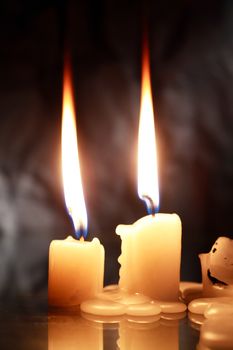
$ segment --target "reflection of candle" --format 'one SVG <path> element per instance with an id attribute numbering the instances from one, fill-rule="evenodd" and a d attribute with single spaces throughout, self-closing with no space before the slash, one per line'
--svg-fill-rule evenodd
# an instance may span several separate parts
<path id="1" fill-rule="evenodd" d="M 164 300 L 178 300 L 180 269 L 181 241 L 181 223 L 179 217 L 175 214 L 155 214 L 159 204 L 156 146 L 153 109 L 149 65 L 149 55 L 147 46 L 144 51 L 142 77 L 142 90 L 138 146 L 138 192 L 141 199 L 145 200 L 148 210 L 151 215 L 144 217 L 136 222 L 132 225 L 119 225 L 115 231 L 121 236 L 122 244 L 122 253 L 119 259 L 121 266 L 119 283 L 121 288 L 131 292 L 139 292 L 154 298 Z"/>
<path id="2" fill-rule="evenodd" d="M 97 238 L 94 238 L 92 242 L 84 241 L 87 231 L 87 217 L 82 186 L 77 143 L 75 116 L 72 94 L 70 70 L 66 68 L 64 78 L 63 109 L 62 134 L 62 168 L 65 198 L 67 207 L 73 221 L 76 233 L 80 240 L 76 240 L 70 237 L 64 240 L 56 240 L 51 242 L 49 256 L 49 304 L 60 306 L 77 305 L 85 300 L 95 296 L 103 287 L 104 257 L 104 249 Z"/>
<path id="3" fill-rule="evenodd" d="M 80 317 L 64 316 L 50 316 L 48 323 L 48 350 L 78 350 L 76 349 L 85 350 L 103 350 L 103 326 L 94 322 L 90 322 Z"/>
<path id="4" fill-rule="evenodd" d="M 138 324 L 125 321 L 121 321 L 119 328 L 119 336 L 118 345 L 120 350 L 150 350 L 154 349 L 169 350 L 179 350 L 179 326 L 178 322 L 171 321 L 168 326 L 160 323 L 160 321 L 152 323 L 144 323 Z"/>

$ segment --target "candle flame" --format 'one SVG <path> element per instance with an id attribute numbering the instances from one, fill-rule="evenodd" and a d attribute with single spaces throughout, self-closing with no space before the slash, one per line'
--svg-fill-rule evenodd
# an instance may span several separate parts
<path id="1" fill-rule="evenodd" d="M 138 194 L 140 198 L 146 202 L 147 207 L 149 214 L 153 214 L 159 209 L 159 194 L 158 175 L 157 164 L 156 141 L 153 106 L 152 99 L 152 94 L 150 76 L 149 51 L 147 43 L 145 42 L 143 51 L 142 70 L 142 82 L 141 97 L 140 114 L 138 138 Z"/>
<path id="2" fill-rule="evenodd" d="M 82 184 L 81 174 L 78 150 L 78 144 L 76 130 L 76 126 L 74 102 L 72 87 L 71 69 L 69 63 L 66 61 L 64 72 L 63 95 L 62 122 L 62 171 L 64 194 L 66 205 L 70 216 L 71 216 L 77 237 L 85 237 L 87 233 L 87 215 Z"/>

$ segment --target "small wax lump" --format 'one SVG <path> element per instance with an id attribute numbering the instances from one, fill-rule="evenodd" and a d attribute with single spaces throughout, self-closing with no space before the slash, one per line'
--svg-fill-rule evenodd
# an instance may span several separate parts
<path id="1" fill-rule="evenodd" d="M 202 297 L 222 297 L 224 296 L 233 297 L 233 240 L 229 238 L 225 237 L 219 237 L 214 244 L 209 253 L 199 255 L 201 263 L 202 273 L 202 278 L 203 288 Z"/>
<path id="2" fill-rule="evenodd" d="M 219 316 L 230 315 L 233 317 L 233 240 L 226 237 L 219 237 L 214 244 L 209 253 L 199 255 L 201 263 L 202 273 L 202 280 L 203 288 L 201 294 L 195 298 L 190 299 L 191 302 L 189 303 L 188 308 L 191 313 L 201 314 L 208 318 Z M 184 299 L 183 292 L 182 294 Z"/>
<path id="3" fill-rule="evenodd" d="M 210 263 L 209 270 L 211 276 L 220 281 L 225 285 L 229 285 L 233 284 L 233 240 L 229 238 L 225 237 L 219 237 L 216 241 L 211 250 L 209 263 Z"/>

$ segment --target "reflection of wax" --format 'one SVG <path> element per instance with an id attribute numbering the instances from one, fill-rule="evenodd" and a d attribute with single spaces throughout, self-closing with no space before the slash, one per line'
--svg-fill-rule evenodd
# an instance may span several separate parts
<path id="1" fill-rule="evenodd" d="M 179 290 L 180 270 L 181 248 L 181 221 L 177 214 L 157 214 L 154 216 L 146 216 L 136 222 L 132 225 L 119 225 L 115 232 L 121 236 L 122 244 L 122 253 L 119 259 L 121 265 L 120 272 L 120 277 L 119 284 L 121 288 L 130 292 L 138 292 L 151 297 L 151 298 L 169 301 L 173 301 L 178 300 Z"/>
<path id="2" fill-rule="evenodd" d="M 51 242 L 49 256 L 49 305 L 64 306 L 78 305 L 84 300 L 92 298 L 103 289 L 104 254 L 104 249 L 97 238 L 94 238 L 91 242 L 74 240 L 71 236 L 64 240 L 56 240 Z"/>
<path id="3" fill-rule="evenodd" d="M 103 350 L 103 332 L 102 325 L 95 324 L 88 321 L 80 317 L 58 316 L 60 317 L 50 317 L 48 324 L 48 350 L 78 350 L 76 349 L 85 350 Z"/>
<path id="4" fill-rule="evenodd" d="M 200 343 L 198 345 L 198 349 L 233 349 L 233 336 L 232 338 L 233 329 L 232 316 L 227 315 L 225 316 L 219 316 L 206 320 L 201 327 L 200 339 Z"/>
<path id="5" fill-rule="evenodd" d="M 121 321 L 119 328 L 119 336 L 118 345 L 121 350 L 150 350 L 154 349 L 169 350 L 179 350 L 179 328 L 178 323 L 173 324 L 172 321 L 169 326 L 162 325 L 159 321 L 151 324 L 139 324 Z"/>

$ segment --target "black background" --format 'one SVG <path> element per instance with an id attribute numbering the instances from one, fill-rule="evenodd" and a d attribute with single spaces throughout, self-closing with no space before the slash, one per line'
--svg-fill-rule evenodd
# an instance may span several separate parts
<path id="1" fill-rule="evenodd" d="M 209 251 L 216 238 L 221 235 L 232 236 L 233 228 L 232 216 L 233 172 L 233 107 L 232 103 L 233 83 L 233 3 L 229 1 L 155 1 L 151 2 L 121 1 L 16 1 L 1 2 L 0 34 L 1 32 L 0 122 L 0 294 L 9 297 L 45 290 L 47 285 L 47 259 L 49 242 L 53 239 L 65 238 L 73 230 L 65 209 L 60 175 L 60 136 L 63 66 L 64 50 L 69 50 L 72 58 L 79 144 L 84 188 L 89 220 L 89 239 L 98 236 L 106 248 L 106 283 L 117 282 L 119 265 L 116 260 L 120 253 L 120 239 L 115 234 L 115 226 L 120 223 L 131 223 L 146 214 L 145 207 L 137 197 L 136 180 L 136 153 L 140 95 L 141 51 L 143 25 L 147 25 L 149 37 L 155 118 L 158 140 L 161 212 L 176 212 L 182 217 L 183 229 L 182 279 L 200 280 L 198 253 Z"/>

